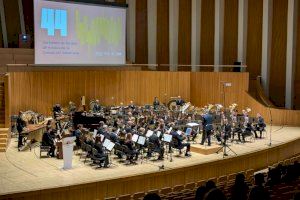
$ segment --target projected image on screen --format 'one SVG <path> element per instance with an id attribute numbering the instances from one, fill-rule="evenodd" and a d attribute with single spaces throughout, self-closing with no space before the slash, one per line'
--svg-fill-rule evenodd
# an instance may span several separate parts
<path id="1" fill-rule="evenodd" d="M 41 0 L 35 0 L 34 4 L 35 28 L 35 64 L 121 64 L 125 64 L 125 52 L 126 8 L 121 8 L 103 6 L 73 3 L 65 3 L 53 1 Z"/>

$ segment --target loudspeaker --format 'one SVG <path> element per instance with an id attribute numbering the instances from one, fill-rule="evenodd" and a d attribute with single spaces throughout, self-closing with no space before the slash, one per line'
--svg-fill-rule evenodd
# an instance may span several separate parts
<path id="1" fill-rule="evenodd" d="M 31 36 L 27 34 L 19 34 L 19 48 L 30 48 L 31 46 Z"/>
<path id="2" fill-rule="evenodd" d="M 233 70 L 233 72 L 241 72 L 241 67 L 234 67 Z M 236 61 L 235 60 L 234 65 L 236 65 L 241 66 L 242 64 L 242 62 Z"/>

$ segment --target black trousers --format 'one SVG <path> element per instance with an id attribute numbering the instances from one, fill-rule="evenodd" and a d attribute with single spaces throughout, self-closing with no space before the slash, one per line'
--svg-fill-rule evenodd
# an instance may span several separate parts
<path id="1" fill-rule="evenodd" d="M 208 142 L 208 145 L 211 145 L 211 130 L 205 131 L 207 130 L 203 130 L 202 139 L 201 144 L 203 145 L 207 138 Z"/>

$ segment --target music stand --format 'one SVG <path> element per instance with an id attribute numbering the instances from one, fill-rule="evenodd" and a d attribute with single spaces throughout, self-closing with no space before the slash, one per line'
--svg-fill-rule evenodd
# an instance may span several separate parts
<path id="1" fill-rule="evenodd" d="M 219 152 L 223 150 L 223 158 L 225 158 L 225 156 L 229 156 L 228 155 L 226 151 L 226 148 L 230 149 L 228 150 L 230 151 L 236 155 L 237 155 L 237 153 L 231 149 L 227 143 L 226 144 L 227 138 L 226 133 L 224 136 L 224 141 L 220 141 L 223 143 L 221 143 L 222 147 L 220 147 L 216 153 L 218 154 Z"/>
<path id="2" fill-rule="evenodd" d="M 172 140 L 172 135 L 168 134 L 164 134 L 163 137 L 163 141 L 170 146 L 170 144 Z M 170 162 L 172 162 L 172 151 L 169 151 L 170 155 Z"/>

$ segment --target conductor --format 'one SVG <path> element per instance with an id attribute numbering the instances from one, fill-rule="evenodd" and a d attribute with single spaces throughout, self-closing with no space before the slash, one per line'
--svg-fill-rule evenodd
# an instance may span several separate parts
<path id="1" fill-rule="evenodd" d="M 213 124 L 212 126 L 213 118 L 210 110 L 208 113 L 203 115 L 203 131 L 201 145 L 204 145 L 204 143 L 206 140 L 207 138 L 208 142 L 208 146 L 211 146 L 211 136 L 213 129 Z"/>

